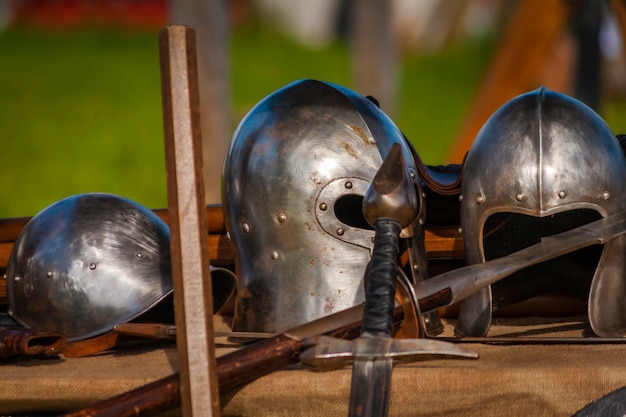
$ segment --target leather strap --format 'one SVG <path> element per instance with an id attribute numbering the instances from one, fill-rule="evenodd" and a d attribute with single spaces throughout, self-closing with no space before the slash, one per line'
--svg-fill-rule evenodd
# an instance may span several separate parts
<path id="1" fill-rule="evenodd" d="M 447 196 L 459 195 L 461 191 L 461 184 L 464 160 L 462 164 L 454 164 L 433 166 L 427 165 L 423 162 L 410 142 L 406 140 L 413 155 L 413 158 L 418 170 L 418 174 L 424 183 L 424 186 L 433 192 L 440 195 Z"/>

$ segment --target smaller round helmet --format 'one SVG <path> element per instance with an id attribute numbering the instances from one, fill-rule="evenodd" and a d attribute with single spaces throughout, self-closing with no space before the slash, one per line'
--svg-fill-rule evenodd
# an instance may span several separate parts
<path id="1" fill-rule="evenodd" d="M 626 210 L 626 160 L 618 141 L 604 121 L 589 107 L 569 96 L 541 88 L 512 99 L 493 114 L 480 130 L 467 155 L 463 171 L 461 217 L 464 246 L 468 263 L 479 263 L 504 256 L 538 242 L 543 237 L 565 231 Z M 588 318 L 593 331 L 600 336 L 622 336 L 626 330 L 626 236 L 622 235 L 603 245 L 594 245 L 520 271 L 463 301 L 455 331 L 460 335 L 482 336 L 488 332 L 493 310 L 546 292 L 558 292 L 580 297 L 588 302 Z"/>
<path id="2" fill-rule="evenodd" d="M 363 302 L 365 298 L 363 280 L 373 246 L 374 231 L 364 218 L 362 208 L 364 195 L 392 145 L 399 144 L 407 164 L 407 171 L 421 197 L 421 185 L 410 147 L 399 130 L 373 101 L 346 88 L 330 83 L 310 79 L 296 81 L 272 93 L 257 104 L 243 119 L 235 132 L 224 164 L 222 190 L 226 227 L 233 245 L 237 283 L 233 328 L 234 332 L 280 332 Z M 424 209 L 422 204 L 419 216 L 402 237 L 404 243 L 411 242 L 408 252 L 411 265 L 409 276 L 426 271 L 423 238 Z"/>
<path id="3" fill-rule="evenodd" d="M 172 292 L 169 227 L 155 213 L 130 200 L 110 194 L 92 193 L 72 196 L 56 202 L 40 212 L 29 221 L 17 238 L 9 259 L 6 276 L 7 282 L 8 312 L 16 321 L 29 328 L 59 331 L 65 334 L 70 342 L 85 339 L 111 331 L 115 325 L 135 318 L 155 305 Z"/>

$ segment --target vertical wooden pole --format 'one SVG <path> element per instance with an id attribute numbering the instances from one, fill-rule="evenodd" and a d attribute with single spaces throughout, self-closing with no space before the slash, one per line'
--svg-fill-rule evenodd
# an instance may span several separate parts
<path id="1" fill-rule="evenodd" d="M 460 163 L 471 145 L 477 133 L 490 116 L 502 105 L 516 96 L 539 86 L 535 84 L 538 80 L 538 75 L 544 67 L 556 41 L 561 34 L 570 18 L 571 8 L 565 0 L 523 0 L 518 2 L 518 7 L 497 47 L 493 57 L 489 64 L 484 78 L 458 136 L 453 144 L 445 162 Z"/>
<path id="2" fill-rule="evenodd" d="M 353 2 L 352 10 L 353 22 L 352 37 L 353 59 L 353 69 L 355 89 L 360 94 L 372 96 L 378 100 L 383 111 L 392 117 L 395 112 L 396 102 L 396 57 L 395 44 L 393 40 L 391 26 L 391 5 L 389 0 L 361 0 Z"/>
<path id="3" fill-rule="evenodd" d="M 620 30 L 622 42 L 622 52 L 626 57 L 626 0 L 611 0 L 610 4 L 616 17 Z"/>
<path id="4" fill-rule="evenodd" d="M 219 416 L 219 400 L 215 370 L 216 364 L 213 340 L 212 303 L 212 293 L 206 234 L 207 224 L 204 194 L 203 168 L 197 73 L 195 33 L 193 28 L 180 25 L 171 25 L 162 29 L 159 34 L 162 88 L 164 132 L 171 239 L 171 252 L 175 315 L 177 330 L 177 345 L 180 380 L 181 407 L 184 417 Z"/>
<path id="5" fill-rule="evenodd" d="M 232 132 L 230 105 L 229 63 L 228 56 L 229 30 L 228 2 L 224 0 L 168 0 L 170 24 L 180 24 L 195 28 L 197 44 L 198 82 L 201 114 L 200 118 L 203 132 L 203 147 L 205 198 L 207 204 L 221 203 L 221 170 Z"/>

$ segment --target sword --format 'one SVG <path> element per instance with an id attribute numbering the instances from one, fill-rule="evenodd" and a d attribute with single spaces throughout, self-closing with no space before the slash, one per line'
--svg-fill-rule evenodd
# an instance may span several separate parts
<path id="1" fill-rule="evenodd" d="M 444 355 L 448 356 L 477 357 L 475 353 L 455 345 L 440 341 L 421 339 L 396 340 L 392 337 L 394 301 L 398 271 L 399 237 L 401 230 L 413 223 L 418 214 L 420 204 L 416 187 L 410 179 L 400 145 L 394 143 L 375 176 L 364 198 L 363 211 L 365 218 L 375 229 L 374 243 L 370 265 L 365 280 L 366 291 L 361 333 L 355 340 L 349 341 L 327 337 L 317 339 L 316 351 L 337 352 L 329 361 L 341 366 L 345 359 L 353 360 L 349 410 L 349 417 L 387 416 L 393 366 L 397 358 L 414 360 L 420 355 Z M 306 363 L 306 354 L 300 357 Z M 319 362 L 320 355 L 316 355 L 315 361 Z"/>
<path id="2" fill-rule="evenodd" d="M 221 392 L 227 392 L 255 379 L 299 361 L 315 370 L 336 369 L 346 365 L 352 361 L 351 345 L 336 343 L 339 338 L 352 338 L 352 328 L 361 325 L 363 303 L 349 309 L 329 315 L 276 336 L 264 339 L 218 358 L 217 376 Z M 400 321 L 408 320 L 407 311 L 418 306 L 423 313 L 450 305 L 461 299 L 452 292 L 470 293 L 493 283 L 516 271 L 590 245 L 604 243 L 626 232 L 626 211 L 557 235 L 545 238 L 533 246 L 498 259 L 453 270 L 427 280 L 428 286 L 422 285 L 411 295 L 419 294 L 419 298 L 413 298 L 414 306 L 398 305 L 394 311 L 395 320 Z M 138 415 L 148 415 L 173 409 L 179 405 L 179 382 L 177 373 L 67 414 L 64 417 L 79 417 L 87 415 L 94 417 L 132 417 Z M 420 349 L 414 349 L 422 353 L 422 357 L 429 357 L 429 342 L 439 342 L 422 338 Z M 397 345 L 389 349 L 390 353 L 402 351 Z M 393 341 L 394 344 L 407 344 L 407 339 Z M 389 358 L 400 360 L 402 356 L 389 354 Z M 533 254 L 540 254 L 541 260 L 532 259 Z M 325 333 L 335 337 L 314 337 Z M 407 293 L 404 303 L 408 304 L 411 297 Z M 505 272 L 498 264 L 509 265 Z M 400 288 L 405 290 L 412 287 L 405 285 Z M 493 277 L 489 274 L 493 267 Z M 403 346 L 405 351 L 411 348 Z"/>
<path id="3" fill-rule="evenodd" d="M 416 189 L 407 186 L 406 177 L 398 177 L 398 173 L 406 172 L 405 163 L 399 150 L 392 147 L 364 198 L 364 214 L 369 223 L 374 225 L 376 233 L 372 258 L 366 281 L 366 295 L 361 336 L 351 341 L 335 339 L 327 336 L 316 337 L 315 346 L 300 354 L 300 361 L 316 370 L 326 370 L 338 368 L 352 362 L 352 374 L 349 417 L 383 416 L 387 414 L 393 365 L 400 360 L 415 360 L 424 355 L 428 358 L 450 356 L 473 358 L 478 357 L 475 353 L 439 340 L 414 339 L 394 340 L 391 336 L 391 314 L 395 289 L 398 252 L 398 238 L 401 228 L 410 224 L 413 218 L 398 208 L 403 205 L 414 205 L 415 201 L 408 191 Z M 480 289 L 492 284 L 524 268 L 594 244 L 600 244 L 626 232 L 626 212 L 620 213 L 560 234 L 542 238 L 539 243 L 499 259 L 450 271 L 406 287 L 415 303 L 416 309 L 423 313 L 461 301 Z M 426 297 L 439 301 L 431 306 L 422 305 Z"/>
<path id="4" fill-rule="evenodd" d="M 573 229 L 554 235 L 543 237 L 540 242 L 506 256 L 478 264 L 471 265 L 446 272 L 427 280 L 421 281 L 410 288 L 413 292 L 412 297 L 417 300 L 427 296 L 431 297 L 436 294 L 447 300 L 436 308 L 445 307 L 465 299 L 479 290 L 497 282 L 520 270 L 558 257 L 595 244 L 603 244 L 614 238 L 626 233 L 626 211 L 622 211 L 615 214 Z"/>
<path id="5" fill-rule="evenodd" d="M 364 305 L 360 304 L 247 346 L 217 358 L 217 376 L 221 392 L 226 392 L 290 364 L 300 362 L 317 370 L 336 369 L 353 361 L 353 350 L 361 358 L 375 357 L 393 361 L 412 360 L 417 356 L 424 358 L 437 354 L 476 357 L 472 352 L 458 349 L 456 345 L 428 339 L 413 339 L 392 340 L 380 349 L 369 353 L 364 349 L 353 349 L 353 344 L 348 339 L 354 338 L 353 331 L 361 327 Z M 474 292 L 524 268 L 594 244 L 602 244 L 626 232 L 626 211 L 559 234 L 543 238 L 539 243 L 498 259 L 453 270 L 421 282 L 417 286 L 403 285 L 400 289 L 411 290 L 394 309 L 394 321 L 399 322 L 416 319 L 408 316 L 419 310 L 424 313 L 456 303 Z M 69 417 L 89 415 L 101 417 L 114 415 L 120 417 L 165 411 L 176 407 L 179 403 L 178 391 L 180 387 L 177 373 L 154 382 L 65 415 Z M 332 336 L 315 336 L 326 333 Z"/>
<path id="6" fill-rule="evenodd" d="M 406 292 L 406 296 L 415 303 L 414 308 L 422 313 L 446 307 L 463 300 L 472 294 L 522 269 L 595 244 L 604 244 L 614 238 L 626 233 L 626 211 L 622 211 L 607 217 L 552 236 L 543 237 L 540 242 L 511 254 L 483 263 L 466 266 L 449 271 L 412 285 L 403 285 L 402 289 Z M 351 355 L 345 353 L 345 345 L 339 344 L 325 336 L 319 336 L 314 342 L 310 342 L 311 347 L 303 352 L 300 356 L 301 361 L 315 370 L 331 370 L 347 365 L 352 361 Z M 613 343 L 617 342 L 618 338 L 585 338 L 578 343 Z M 443 340 L 458 342 L 480 342 L 477 338 L 439 338 Z M 498 343 L 502 339 L 497 338 L 481 338 L 482 342 L 493 339 L 493 343 Z M 573 340 L 559 340 L 559 342 L 573 343 Z M 524 338 L 519 338 L 520 343 L 524 343 Z M 537 343 L 545 342 L 538 339 Z"/>

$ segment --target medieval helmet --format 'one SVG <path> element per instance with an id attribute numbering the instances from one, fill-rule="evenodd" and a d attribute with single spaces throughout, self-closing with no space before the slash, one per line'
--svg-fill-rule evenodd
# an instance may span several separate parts
<path id="1" fill-rule="evenodd" d="M 72 196 L 56 202 L 41 211 L 28 222 L 17 238 L 9 259 L 6 276 L 7 282 L 8 312 L 16 321 L 29 328 L 61 331 L 71 341 L 86 339 L 112 330 L 115 325 L 135 318 L 162 300 L 172 291 L 169 230 L 166 224 L 153 212 L 128 199 L 109 194 L 92 193 Z"/>
<path id="2" fill-rule="evenodd" d="M 294 82 L 274 92 L 261 101 L 244 117 L 234 134 L 224 164 L 222 190 L 226 226 L 233 247 L 237 282 L 233 328 L 234 332 L 279 332 L 364 302 L 363 279 L 373 245 L 374 232 L 363 217 L 362 208 L 363 197 L 388 151 L 395 142 L 401 145 L 408 172 L 421 196 L 419 180 L 408 143 L 392 121 L 369 99 L 338 85 L 309 79 Z M 425 271 L 425 255 L 418 256 L 414 251 L 423 250 L 423 241 L 413 244 L 414 270 Z M 418 239 L 417 225 L 425 219 L 422 209 L 414 225 L 410 226 L 414 239 Z"/>
<path id="3" fill-rule="evenodd" d="M 618 141 L 604 121 L 591 109 L 579 101 L 566 95 L 541 88 L 512 99 L 493 114 L 478 133 L 466 157 L 462 185 L 461 223 L 466 256 L 469 263 L 479 263 L 503 256 L 537 242 L 540 237 L 562 232 L 622 211 L 626 209 L 626 162 Z M 595 245 L 519 272 L 471 296 L 463 302 L 455 331 L 459 335 L 481 336 L 487 334 L 493 309 L 549 291 L 566 292 L 580 296 L 588 302 L 588 318 L 593 331 L 600 336 L 622 336 L 626 329 L 626 275 L 625 264 L 626 236 L 622 235 L 603 245 Z"/>

